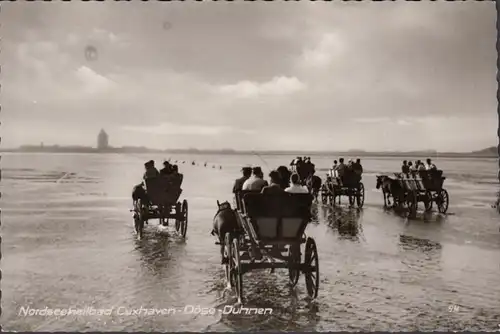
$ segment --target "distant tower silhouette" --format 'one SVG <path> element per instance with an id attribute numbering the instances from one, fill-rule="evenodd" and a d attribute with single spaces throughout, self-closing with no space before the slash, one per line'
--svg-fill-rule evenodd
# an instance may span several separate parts
<path id="1" fill-rule="evenodd" d="M 97 148 L 100 150 L 107 149 L 109 146 L 109 138 L 108 134 L 103 130 L 105 129 L 101 129 L 100 133 L 98 135 L 97 144 Z"/>

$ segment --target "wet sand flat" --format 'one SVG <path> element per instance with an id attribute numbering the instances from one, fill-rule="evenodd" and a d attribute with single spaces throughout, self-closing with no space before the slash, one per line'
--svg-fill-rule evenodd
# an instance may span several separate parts
<path id="1" fill-rule="evenodd" d="M 305 231 L 318 243 L 321 279 L 319 295 L 316 301 L 308 301 L 303 275 L 295 289 L 288 288 L 288 273 L 282 270 L 253 272 L 243 275 L 247 307 L 266 307 L 274 309 L 272 315 L 221 314 L 224 307 L 235 303 L 234 293 L 226 291 L 218 246 L 210 235 L 212 219 L 217 207 L 216 200 L 232 200 L 230 190 L 242 164 L 258 164 L 267 171 L 268 166 L 288 165 L 293 156 L 216 156 L 194 155 L 175 156 L 184 175 L 183 195 L 189 202 L 189 223 L 186 240 L 181 240 L 171 229 L 159 228 L 154 220 L 147 225 L 144 240 L 138 241 L 134 235 L 130 195 L 133 185 L 139 182 L 143 163 L 153 157 L 159 164 L 165 156 L 106 154 L 6 154 L 2 159 L 2 322 L 4 330 L 27 331 L 202 331 L 283 330 L 287 331 L 386 330 L 473 330 L 491 331 L 500 329 L 500 217 L 490 206 L 498 189 L 495 160 L 434 159 L 447 177 L 445 184 L 451 199 L 448 215 L 422 213 L 422 203 L 416 219 L 410 221 L 383 208 L 382 194 L 375 189 L 375 174 L 399 171 L 400 158 L 363 158 L 366 198 L 363 210 L 350 209 L 345 205 L 335 208 L 318 204 L 314 206 L 315 219 Z M 112 315 L 22 316 L 20 307 L 78 308 L 113 309 Z M 189 314 L 151 315 L 117 314 L 116 310 L 179 308 L 186 305 L 218 309 L 214 315 Z M 334 157 L 311 157 L 321 176 Z"/>

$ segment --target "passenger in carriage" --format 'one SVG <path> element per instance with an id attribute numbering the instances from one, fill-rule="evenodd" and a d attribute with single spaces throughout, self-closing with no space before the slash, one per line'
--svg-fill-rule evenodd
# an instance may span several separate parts
<path id="1" fill-rule="evenodd" d="M 340 158 L 339 161 L 339 163 L 336 169 L 338 177 L 342 178 L 345 172 L 346 167 L 347 167 L 344 163 L 344 158 Z"/>
<path id="2" fill-rule="evenodd" d="M 159 174 L 158 170 L 155 167 L 155 163 L 152 159 L 144 164 L 145 168 L 145 172 L 143 175 L 143 179 L 145 180 L 150 178 L 154 178 L 160 175 Z"/>
<path id="3" fill-rule="evenodd" d="M 437 170 L 437 168 L 432 162 L 430 158 L 429 157 L 426 161 L 426 167 L 425 165 L 426 170 Z"/>
<path id="4" fill-rule="evenodd" d="M 161 175 L 170 175 L 172 172 L 172 167 L 168 161 L 165 161 L 163 162 L 164 168 L 161 169 L 159 173 Z"/>
<path id="5" fill-rule="evenodd" d="M 261 167 L 254 167 L 252 170 L 253 175 L 248 179 L 245 181 L 242 187 L 242 190 L 259 191 L 261 191 L 263 187 L 267 186 L 268 182 L 263 179 L 263 173 Z"/>
<path id="6" fill-rule="evenodd" d="M 416 168 L 412 161 L 409 161 L 408 164 L 409 172 L 410 174 L 416 172 Z"/>
<path id="7" fill-rule="evenodd" d="M 233 193 L 235 193 L 240 192 L 243 188 L 243 184 L 251 177 L 252 173 L 252 168 L 250 167 L 244 167 L 241 169 L 243 176 L 240 178 L 236 179 L 233 188 Z"/>
<path id="8" fill-rule="evenodd" d="M 338 165 L 337 159 L 336 161 L 335 159 L 332 167 L 332 170 L 336 170 Z"/>
<path id="9" fill-rule="evenodd" d="M 411 160 L 410 162 L 410 166 L 407 161 L 408 160 L 404 160 L 402 165 L 401 170 L 403 174 L 409 174 L 410 172 Z"/>
<path id="10" fill-rule="evenodd" d="M 300 178 L 298 174 L 294 173 L 291 177 L 291 186 L 285 189 L 285 192 L 292 193 L 307 193 L 309 192 L 305 186 L 300 185 Z"/>
<path id="11" fill-rule="evenodd" d="M 418 161 L 419 163 L 417 169 L 420 173 L 420 171 L 425 171 L 426 169 L 425 165 L 419 160 Z"/>
<path id="12" fill-rule="evenodd" d="M 179 173 L 178 170 L 178 166 L 176 165 L 174 165 L 170 168 L 172 168 L 171 172 L 170 177 L 172 177 L 175 182 L 179 187 L 180 188 L 182 184 L 183 178 L 183 174 Z"/>
<path id="13" fill-rule="evenodd" d="M 281 177 L 278 171 L 274 170 L 272 171 L 271 171 L 269 175 L 270 179 L 270 185 L 264 186 L 261 191 L 262 194 L 275 194 L 284 193 L 284 189 L 281 188 L 280 183 Z"/>
<path id="14" fill-rule="evenodd" d="M 277 169 L 277 171 L 280 175 L 280 185 L 282 189 L 286 189 L 290 184 L 290 172 L 286 166 L 279 166 Z"/>
<path id="15" fill-rule="evenodd" d="M 352 169 L 355 174 L 361 179 L 362 174 L 363 172 L 363 167 L 362 167 L 360 159 L 358 158 L 352 165 Z"/>

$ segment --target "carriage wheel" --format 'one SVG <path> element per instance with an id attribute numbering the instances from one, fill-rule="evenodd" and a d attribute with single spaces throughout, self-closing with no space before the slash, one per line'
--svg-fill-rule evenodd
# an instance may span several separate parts
<path id="1" fill-rule="evenodd" d="M 425 207 L 425 211 L 428 212 L 432 210 L 433 204 L 433 200 L 432 193 L 430 191 L 426 191 L 426 195 L 425 193 L 426 198 L 424 202 Z"/>
<path id="2" fill-rule="evenodd" d="M 300 246 L 294 245 L 290 245 L 288 252 L 289 262 L 292 264 L 300 264 Z M 298 269 L 293 269 L 289 268 L 288 273 L 289 271 L 289 276 L 291 287 L 295 287 L 298 282 L 300 274 L 300 270 Z"/>
<path id="3" fill-rule="evenodd" d="M 364 204 L 365 196 L 365 189 L 363 183 L 360 183 L 359 186 L 357 196 L 357 202 L 358 208 L 362 208 Z"/>
<path id="4" fill-rule="evenodd" d="M 231 234 L 226 232 L 224 244 L 224 248 L 223 263 L 225 263 L 225 268 L 226 280 L 229 287 L 232 288 L 231 272 L 233 268 L 232 265 L 232 252 L 231 254 L 232 246 L 232 241 L 233 239 Z"/>
<path id="5" fill-rule="evenodd" d="M 139 239 L 142 239 L 143 235 L 144 224 L 143 205 L 141 199 L 138 199 L 135 204 L 134 224 L 135 230 L 135 231 Z"/>
<path id="6" fill-rule="evenodd" d="M 179 217 L 181 213 L 181 204 L 178 202 L 177 201 L 175 208 L 175 213 L 176 217 L 175 222 L 175 228 L 177 232 L 180 232 L 181 222 L 179 218 Z"/>
<path id="7" fill-rule="evenodd" d="M 417 194 L 414 192 L 410 192 L 409 194 L 408 192 L 407 198 L 408 214 L 408 218 L 415 218 L 417 211 L 418 205 L 418 201 Z"/>
<path id="8" fill-rule="evenodd" d="M 231 261 L 230 259 L 231 265 L 231 283 L 235 288 L 238 301 L 241 305 L 243 298 L 243 291 L 242 274 L 240 258 L 239 240 L 235 237 L 232 242 L 231 252 Z"/>
<path id="9" fill-rule="evenodd" d="M 448 192 L 444 189 L 442 189 L 438 194 L 438 195 L 436 202 L 437 206 L 438 204 L 438 209 L 441 214 L 445 214 L 447 212 L 449 205 L 449 197 Z"/>
<path id="10" fill-rule="evenodd" d="M 187 200 L 184 200 L 182 204 L 182 218 L 183 216 L 181 223 L 181 234 L 184 239 L 186 237 L 188 222 L 188 204 Z"/>
<path id="11" fill-rule="evenodd" d="M 307 268 L 304 272 L 305 276 L 306 286 L 309 297 L 316 298 L 318 294 L 319 284 L 319 259 L 316 244 L 313 238 L 308 237 L 306 241 L 305 250 L 305 255 L 304 264 Z"/>

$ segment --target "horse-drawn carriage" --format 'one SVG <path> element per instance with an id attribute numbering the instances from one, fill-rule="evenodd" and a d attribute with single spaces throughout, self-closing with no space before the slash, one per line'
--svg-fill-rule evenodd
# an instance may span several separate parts
<path id="1" fill-rule="evenodd" d="M 427 171 L 420 171 L 407 174 L 398 173 L 394 173 L 396 180 L 384 175 L 377 177 L 377 189 L 382 188 L 384 196 L 384 206 L 388 206 L 391 196 L 393 199 L 393 207 L 403 208 L 407 210 L 409 219 L 415 217 L 418 210 L 418 202 L 424 203 L 425 211 L 427 212 L 431 211 L 433 207 L 433 203 L 436 203 L 439 212 L 443 214 L 447 212 L 449 205 L 449 195 L 446 189 L 443 188 L 443 183 L 446 178 L 442 176 L 442 170 L 431 170 Z"/>
<path id="2" fill-rule="evenodd" d="M 347 196 L 349 199 L 349 203 L 352 207 L 356 203 L 358 208 L 362 208 L 364 204 L 365 194 L 365 189 L 360 176 L 354 172 L 346 170 L 343 178 L 340 178 L 336 172 L 329 174 L 326 179 L 321 188 L 321 197 L 323 204 L 327 204 L 329 200 L 332 205 L 336 205 L 337 199 L 340 206 L 342 196 Z"/>
<path id="3" fill-rule="evenodd" d="M 159 223 L 167 227 L 170 219 L 175 219 L 175 229 L 182 237 L 186 236 L 188 220 L 188 203 L 186 199 L 181 202 L 178 200 L 182 192 L 180 186 L 182 182 L 182 177 L 178 178 L 174 178 L 167 176 L 160 176 L 153 178 L 145 179 L 145 195 L 133 200 L 134 207 L 132 211 L 134 212 L 134 224 L 135 230 L 139 237 L 142 238 L 144 226 L 150 219 L 159 219 Z"/>
<path id="4" fill-rule="evenodd" d="M 238 225 L 236 232 L 228 233 L 218 238 L 223 241 L 223 260 L 226 270 L 226 277 L 229 285 L 235 288 L 239 303 L 243 298 L 243 274 L 256 269 L 288 269 L 290 284 L 294 287 L 298 282 L 300 273 L 304 273 L 308 295 L 313 298 L 317 298 L 319 283 L 319 264 L 317 247 L 314 239 L 305 235 L 305 230 L 311 218 L 312 195 L 306 193 L 302 194 L 283 193 L 279 194 L 262 194 L 258 192 L 243 191 L 236 194 L 235 202 L 237 207 L 234 211 Z"/>

